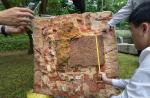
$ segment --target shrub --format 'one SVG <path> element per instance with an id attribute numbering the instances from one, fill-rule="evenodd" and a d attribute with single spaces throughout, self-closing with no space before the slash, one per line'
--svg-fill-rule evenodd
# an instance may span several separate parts
<path id="1" fill-rule="evenodd" d="M 22 34 L 22 35 L 13 36 L 3 37 L 5 36 L 0 36 L 0 52 L 4 51 L 8 51 L 21 50 L 28 49 L 29 47 L 29 40 L 27 35 L 26 34 Z"/>

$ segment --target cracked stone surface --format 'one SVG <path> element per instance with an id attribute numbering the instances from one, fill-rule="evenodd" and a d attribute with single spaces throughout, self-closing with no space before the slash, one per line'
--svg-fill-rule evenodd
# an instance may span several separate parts
<path id="1" fill-rule="evenodd" d="M 118 92 L 114 88 L 103 83 L 99 75 L 98 60 L 96 42 L 96 35 L 98 39 L 100 61 L 101 71 L 105 71 L 109 77 L 118 77 L 118 68 L 117 49 L 115 35 L 114 30 L 107 32 L 102 31 L 105 27 L 107 23 L 112 17 L 112 12 L 101 12 L 93 13 L 87 12 L 89 13 L 77 14 L 71 14 L 67 15 L 43 18 L 35 18 L 34 23 L 35 29 L 33 34 L 35 67 L 34 72 L 35 72 L 34 77 L 34 92 L 41 93 L 53 96 L 61 96 L 67 98 L 108 98 L 111 94 L 115 94 Z"/>

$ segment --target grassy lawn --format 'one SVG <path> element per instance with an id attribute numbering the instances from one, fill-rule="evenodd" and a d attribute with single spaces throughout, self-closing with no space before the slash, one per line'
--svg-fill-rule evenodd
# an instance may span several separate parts
<path id="1" fill-rule="evenodd" d="M 32 88 L 33 80 L 33 56 L 31 55 L 27 55 L 27 51 L 22 51 L 24 52 L 20 52 L 6 53 L 0 54 L 0 98 L 26 98 L 26 91 L 30 90 Z"/>
<path id="2" fill-rule="evenodd" d="M 118 55 L 119 59 L 119 67 L 120 71 L 119 69 L 120 78 L 127 79 L 125 78 L 130 78 L 133 74 L 134 73 L 136 68 L 138 68 L 138 64 L 139 66 L 138 61 L 138 57 L 136 56 L 124 54 L 119 53 L 119 57 Z"/>
<path id="3" fill-rule="evenodd" d="M 31 55 L 27 55 L 27 53 L 28 52 L 24 51 L 13 52 L 9 53 L 8 52 L 4 53 L 0 53 L 0 98 L 26 98 L 26 91 L 32 89 L 33 79 L 33 56 Z M 123 54 L 119 54 L 120 72 L 120 77 L 123 78 L 129 78 L 133 73 L 138 64 L 138 60 L 137 57 L 129 55 Z"/>

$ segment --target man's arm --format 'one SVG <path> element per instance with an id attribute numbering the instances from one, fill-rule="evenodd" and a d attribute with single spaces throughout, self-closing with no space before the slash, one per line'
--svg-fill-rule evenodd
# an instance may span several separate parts
<path id="1" fill-rule="evenodd" d="M 129 80 L 127 79 L 112 79 L 112 84 L 113 86 L 121 88 L 125 88 L 126 86 L 129 82 Z"/>
<path id="2" fill-rule="evenodd" d="M 0 25 L 0 34 L 9 35 L 9 34 L 18 34 L 18 33 L 24 33 L 26 29 L 26 27 L 23 26 L 17 26 L 16 28 L 15 26 L 5 26 L 5 25 Z M 2 30 L 2 28 L 4 29 Z M 3 27 L 4 27 L 4 28 Z M 5 33 L 5 34 L 4 34 Z"/>
<path id="3" fill-rule="evenodd" d="M 113 79 L 107 78 L 106 73 L 102 72 L 101 71 L 102 76 L 102 80 L 106 83 L 112 85 L 116 87 L 123 88 L 127 87 L 126 86 L 129 82 L 129 80 L 127 79 Z"/>
<path id="4" fill-rule="evenodd" d="M 113 27 L 121 21 L 128 18 L 131 13 L 133 9 L 133 5 L 132 0 L 128 0 L 127 4 L 116 13 L 113 17 L 108 23 L 108 25 L 112 26 Z"/>

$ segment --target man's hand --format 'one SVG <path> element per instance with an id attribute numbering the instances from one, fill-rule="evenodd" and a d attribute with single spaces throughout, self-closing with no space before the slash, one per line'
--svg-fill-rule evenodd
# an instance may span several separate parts
<path id="1" fill-rule="evenodd" d="M 106 27 L 101 31 L 106 32 L 111 32 L 114 28 L 115 27 L 111 27 L 111 26 L 107 24 Z"/>
<path id="2" fill-rule="evenodd" d="M 106 83 L 112 85 L 112 79 L 109 79 L 106 74 L 105 72 L 101 72 L 102 80 Z"/>
<path id="3" fill-rule="evenodd" d="M 8 34 L 13 34 L 24 33 L 26 29 L 25 27 L 21 26 L 16 27 L 12 26 L 6 26 L 5 28 L 5 32 Z"/>
<path id="4" fill-rule="evenodd" d="M 29 10 L 31 9 L 25 8 L 13 7 L 15 8 L 11 8 L 6 10 L 0 11 L 0 25 L 4 25 L 15 26 L 26 26 L 31 24 L 31 20 L 34 18 L 33 13 L 33 11 Z"/>
<path id="5" fill-rule="evenodd" d="M 102 72 L 101 71 L 102 80 L 105 81 L 108 79 L 106 75 L 106 73 Z"/>

